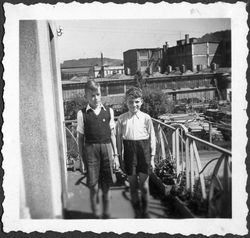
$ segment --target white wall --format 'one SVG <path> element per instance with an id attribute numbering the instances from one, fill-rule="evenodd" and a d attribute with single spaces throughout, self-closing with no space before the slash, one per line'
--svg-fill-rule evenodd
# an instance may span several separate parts
<path id="1" fill-rule="evenodd" d="M 45 21 L 40 21 L 28 20 L 26 21 L 20 21 L 20 36 L 19 55 L 20 65 L 19 77 L 20 86 L 19 90 L 20 94 L 20 132 L 21 158 L 23 181 L 23 185 L 20 189 L 21 195 L 21 210 L 29 211 L 30 218 L 62 218 L 63 212 L 64 202 L 66 198 L 66 182 L 65 143 L 63 127 L 63 111 L 62 96 L 60 80 L 60 68 L 57 60 L 56 47 L 56 30 L 51 22 Z M 27 218 L 27 212 L 21 213 L 21 218 Z"/>

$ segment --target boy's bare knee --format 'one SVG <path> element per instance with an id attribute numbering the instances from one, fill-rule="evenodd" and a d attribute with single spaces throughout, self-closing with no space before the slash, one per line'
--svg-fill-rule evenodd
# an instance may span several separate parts
<path id="1" fill-rule="evenodd" d="M 101 186 L 102 192 L 103 194 L 107 194 L 108 193 L 110 189 L 110 185 L 108 184 L 102 184 Z"/>
<path id="2" fill-rule="evenodd" d="M 97 184 L 93 186 L 92 186 L 89 188 L 91 193 L 94 194 L 96 194 L 98 191 L 98 184 Z"/>

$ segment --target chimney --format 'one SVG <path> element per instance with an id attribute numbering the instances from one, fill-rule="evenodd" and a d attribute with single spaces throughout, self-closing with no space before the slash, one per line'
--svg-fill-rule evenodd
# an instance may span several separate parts
<path id="1" fill-rule="evenodd" d="M 218 68 L 217 67 L 216 63 L 212 63 L 211 66 L 212 71 L 214 71 Z"/>
<path id="2" fill-rule="evenodd" d="M 197 67 L 197 71 L 199 72 L 203 70 L 203 65 L 202 64 L 198 64 Z"/>
<path id="3" fill-rule="evenodd" d="M 126 70 L 126 75 L 130 75 L 130 68 L 127 67 Z"/>
<path id="4" fill-rule="evenodd" d="M 183 65 L 181 65 L 181 73 L 185 73 L 186 71 L 186 67 L 183 63 Z"/>
<path id="5" fill-rule="evenodd" d="M 169 65 L 167 67 L 167 72 L 170 73 L 171 73 L 172 69 L 172 67 L 173 66 Z"/>
<path id="6" fill-rule="evenodd" d="M 104 78 L 104 72 L 103 59 L 103 53 L 101 53 L 101 78 Z"/>
<path id="7" fill-rule="evenodd" d="M 168 42 L 165 42 L 165 45 L 163 45 L 163 52 L 166 52 L 168 48 Z"/>
<path id="8" fill-rule="evenodd" d="M 190 43 L 189 38 L 189 34 L 185 34 L 185 44 L 189 44 Z"/>

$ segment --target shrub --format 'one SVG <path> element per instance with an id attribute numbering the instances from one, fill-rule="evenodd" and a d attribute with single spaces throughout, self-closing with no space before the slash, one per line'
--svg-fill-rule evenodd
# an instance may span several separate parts
<path id="1" fill-rule="evenodd" d="M 144 89 L 143 87 L 143 100 L 144 102 L 142 106 L 142 111 L 146 112 L 147 113 L 152 117 L 157 118 L 162 114 L 167 113 L 171 113 L 173 109 L 173 102 L 170 96 L 160 90 L 148 88 L 149 87 L 145 87 Z"/>
<path id="2" fill-rule="evenodd" d="M 77 112 L 83 108 L 87 106 L 87 101 L 85 97 L 79 94 L 77 95 L 76 95 L 69 101 L 65 101 L 64 104 L 64 112 L 65 120 L 73 120 L 77 119 Z"/>

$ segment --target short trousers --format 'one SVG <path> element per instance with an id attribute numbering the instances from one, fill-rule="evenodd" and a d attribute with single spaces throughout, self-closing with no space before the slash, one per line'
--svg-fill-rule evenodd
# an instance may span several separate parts
<path id="1" fill-rule="evenodd" d="M 113 174 L 112 157 L 112 148 L 111 143 L 86 143 L 84 149 L 85 156 L 86 160 L 87 178 L 87 183 L 88 187 L 94 187 L 98 182 L 101 186 L 105 184 L 110 185 L 113 183 L 112 174 Z"/>
<path id="2" fill-rule="evenodd" d="M 150 151 L 150 144 L 149 140 L 123 140 L 124 150 L 124 168 L 127 175 L 134 175 L 140 173 L 149 174 L 150 170 L 150 158 L 151 160 Z"/>

